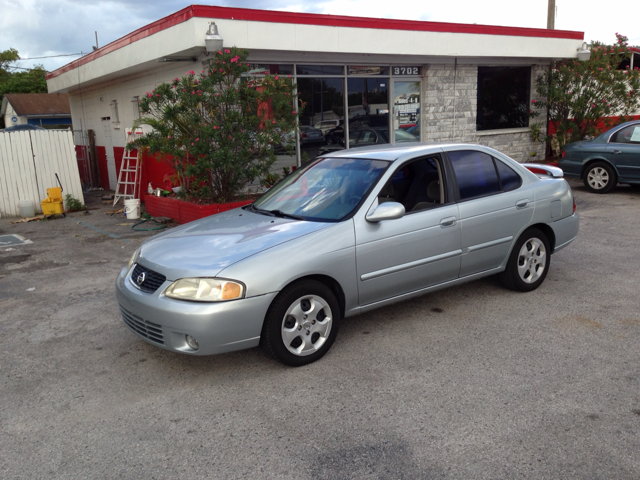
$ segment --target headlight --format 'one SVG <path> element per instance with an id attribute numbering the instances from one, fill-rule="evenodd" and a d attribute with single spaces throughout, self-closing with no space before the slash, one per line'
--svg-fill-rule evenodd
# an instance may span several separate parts
<path id="1" fill-rule="evenodd" d="M 127 270 L 128 272 L 135 261 L 136 261 L 139 255 L 140 249 L 139 247 L 133 254 L 130 259 L 127 266 Z"/>
<path id="2" fill-rule="evenodd" d="M 244 294 L 244 285 L 230 280 L 211 278 L 184 278 L 174 282 L 165 290 L 164 294 L 169 297 L 177 299 L 207 302 L 214 302 L 232 300 L 242 298 Z"/>

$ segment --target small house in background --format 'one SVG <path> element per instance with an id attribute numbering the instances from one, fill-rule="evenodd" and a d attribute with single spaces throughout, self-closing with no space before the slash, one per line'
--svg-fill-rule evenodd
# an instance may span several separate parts
<path id="1" fill-rule="evenodd" d="M 72 119 L 68 95 L 65 93 L 30 93 L 28 94 L 7 94 L 3 97 L 0 113 L 3 116 L 5 127 L 16 125 L 28 124 L 40 126 L 46 128 L 68 128 L 72 126 Z"/>

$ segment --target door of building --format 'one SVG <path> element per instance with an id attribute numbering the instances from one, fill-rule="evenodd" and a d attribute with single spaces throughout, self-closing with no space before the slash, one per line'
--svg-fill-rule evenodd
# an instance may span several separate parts
<path id="1" fill-rule="evenodd" d="M 117 176 L 113 146 L 112 141 L 111 121 L 110 117 L 107 117 L 102 120 L 102 124 L 105 144 L 107 166 L 109 185 L 109 189 L 115 191 L 117 186 Z"/>

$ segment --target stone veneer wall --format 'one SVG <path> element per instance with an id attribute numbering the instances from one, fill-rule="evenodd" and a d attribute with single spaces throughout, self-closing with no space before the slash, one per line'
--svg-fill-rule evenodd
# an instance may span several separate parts
<path id="1" fill-rule="evenodd" d="M 423 73 L 423 106 L 424 116 L 423 139 L 427 141 L 475 143 L 491 147 L 504 153 L 519 162 L 539 161 L 544 159 L 545 147 L 544 141 L 536 144 L 532 140 L 529 128 L 499 130 L 476 132 L 477 99 L 477 65 L 448 65 L 432 64 L 425 67 Z M 535 79 L 549 67 L 535 64 L 532 68 L 531 99 L 536 99 Z"/>

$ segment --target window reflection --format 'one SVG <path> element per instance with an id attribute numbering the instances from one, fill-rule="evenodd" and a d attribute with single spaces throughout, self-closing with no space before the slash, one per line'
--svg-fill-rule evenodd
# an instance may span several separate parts
<path id="1" fill-rule="evenodd" d="M 348 78 L 348 109 L 350 145 L 360 144 L 388 143 L 388 115 L 389 111 L 388 92 L 388 86 L 389 80 L 385 78 Z M 373 135 L 370 131 L 373 127 L 384 130 Z M 370 133 L 365 134 L 364 129 Z M 360 139 L 366 140 L 359 143 Z"/>
<path id="2" fill-rule="evenodd" d="M 297 65 L 296 70 L 298 75 L 344 75 L 344 67 L 340 65 Z"/>
<path id="3" fill-rule="evenodd" d="M 301 107 L 300 120 L 300 140 L 301 154 L 304 162 L 305 158 L 314 159 L 319 153 L 319 149 L 326 143 L 333 145 L 340 142 L 344 143 L 344 80 L 340 78 L 298 78 L 298 96 Z"/>

